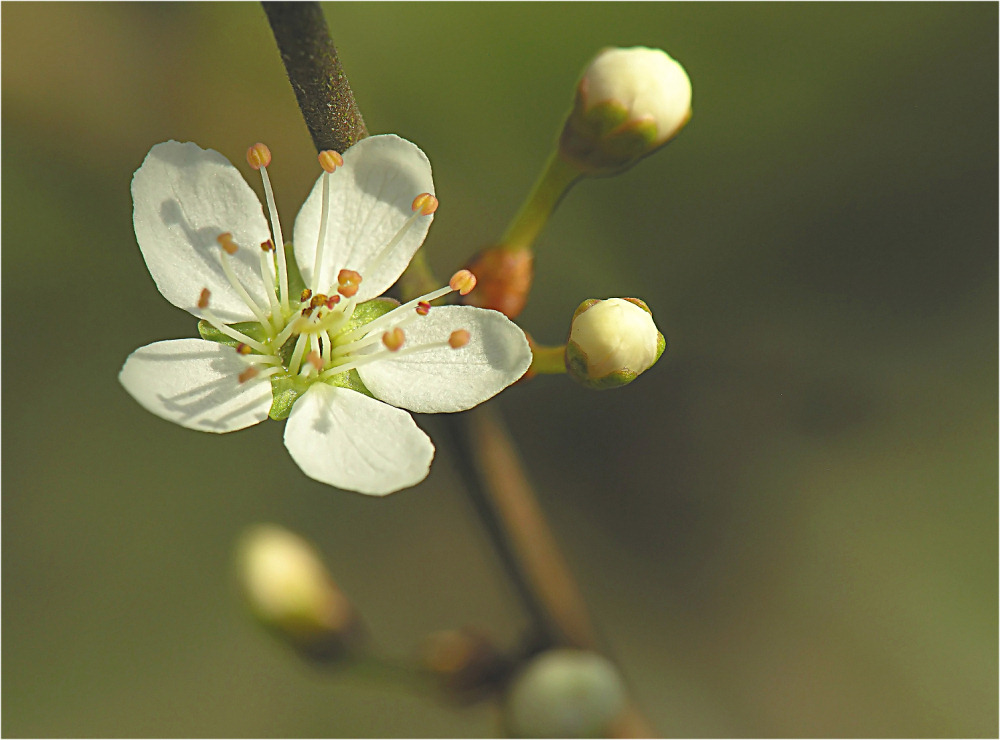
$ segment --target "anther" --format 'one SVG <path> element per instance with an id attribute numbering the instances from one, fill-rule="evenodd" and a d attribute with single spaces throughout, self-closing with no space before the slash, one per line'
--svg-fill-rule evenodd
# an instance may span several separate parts
<path id="1" fill-rule="evenodd" d="M 332 173 L 339 167 L 343 165 L 343 158 L 336 150 L 326 150 L 319 153 L 318 158 L 320 164 L 326 173 Z"/>
<path id="2" fill-rule="evenodd" d="M 309 301 L 312 296 L 312 292 L 310 288 L 306 288 L 301 291 L 300 297 L 300 302 L 304 302 Z"/>
<path id="3" fill-rule="evenodd" d="M 323 305 L 327 302 L 327 296 L 318 293 L 313 295 L 310 301 L 310 307 L 317 308 Z"/>
<path id="4" fill-rule="evenodd" d="M 231 256 L 235 254 L 238 250 L 238 245 L 233 240 L 232 234 L 230 232 L 226 232 L 217 236 L 217 241 L 226 253 Z"/>
<path id="5" fill-rule="evenodd" d="M 426 301 L 420 301 L 417 305 L 416 309 L 416 313 L 422 316 L 425 316 L 429 314 L 431 308 L 431 304 Z"/>
<path id="6" fill-rule="evenodd" d="M 327 308 L 332 310 L 341 300 L 341 296 L 337 294 L 331 296 L 326 300 L 325 304 Z"/>
<path id="7" fill-rule="evenodd" d="M 392 352 L 398 351 L 403 345 L 405 339 L 405 335 L 402 329 L 398 327 L 396 327 L 391 330 L 384 333 L 382 337 L 382 342 L 387 349 Z"/>
<path id="8" fill-rule="evenodd" d="M 244 355 L 248 355 L 252 352 L 252 348 L 248 345 L 241 342 L 236 346 L 236 350 L 239 354 Z"/>
<path id="9" fill-rule="evenodd" d="M 304 317 L 309 317 L 315 310 L 313 306 L 309 305 L 302 309 L 301 314 Z"/>
<path id="10" fill-rule="evenodd" d="M 467 345 L 471 338 L 470 333 L 464 329 L 453 331 L 451 334 L 448 341 L 449 345 L 454 349 L 458 349 Z"/>
<path id="11" fill-rule="evenodd" d="M 209 299 L 211 294 L 209 288 L 203 288 L 200 294 L 197 304 L 198 308 L 203 310 L 207 308 L 209 304 Z"/>
<path id="12" fill-rule="evenodd" d="M 462 296 L 466 295 L 476 287 L 477 280 L 474 274 L 467 270 L 463 269 L 455 273 L 449 281 L 450 289 L 458 291 Z"/>
<path id="13" fill-rule="evenodd" d="M 247 152 L 247 159 L 248 163 L 253 169 L 258 170 L 269 165 L 271 161 L 271 153 L 268 147 L 264 144 L 259 142 L 249 148 Z"/>
<path id="14" fill-rule="evenodd" d="M 273 242 L 270 238 L 268 240 L 260 244 L 262 251 L 267 252 L 274 251 L 275 247 Z"/>
<path id="15" fill-rule="evenodd" d="M 437 210 L 439 203 L 438 199 L 429 193 L 422 193 L 413 200 L 411 207 L 412 211 L 421 213 L 421 215 L 431 215 Z"/>
<path id="16" fill-rule="evenodd" d="M 346 269 L 342 269 L 338 275 L 338 283 L 339 285 L 338 292 L 345 297 L 349 298 L 354 296 L 358 292 L 360 283 L 362 282 L 362 277 L 357 271 Z"/>
<path id="17" fill-rule="evenodd" d="M 306 357 L 306 361 L 315 368 L 318 373 L 323 369 L 323 361 L 319 352 L 313 349 Z"/>
<path id="18" fill-rule="evenodd" d="M 246 382 L 252 379 L 258 375 L 259 371 L 256 366 L 249 366 L 243 371 L 239 374 L 238 379 L 241 384 Z"/>

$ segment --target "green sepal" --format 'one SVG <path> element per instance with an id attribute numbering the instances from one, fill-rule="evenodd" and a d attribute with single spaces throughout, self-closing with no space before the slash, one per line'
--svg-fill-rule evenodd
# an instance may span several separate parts
<path id="1" fill-rule="evenodd" d="M 268 414 L 270 418 L 279 421 L 288 418 L 294 404 L 303 393 L 315 382 L 324 382 L 333 386 L 346 388 L 374 398 L 373 394 L 367 389 L 356 370 L 351 370 L 321 381 L 305 379 L 290 376 L 286 373 L 282 373 L 271 376 L 272 398 L 272 404 Z"/>
<path id="2" fill-rule="evenodd" d="M 638 377 L 638 373 L 627 369 L 612 372 L 600 378 L 593 378 L 589 376 L 587 355 L 576 342 L 568 341 L 566 348 L 566 365 L 568 374 L 576 381 L 589 388 L 596 390 L 602 390 L 621 387 L 630 383 Z"/>
<path id="3" fill-rule="evenodd" d="M 362 303 L 355 307 L 351 319 L 342 331 L 349 332 L 374 320 L 399 307 L 400 303 L 394 299 L 386 297 L 379 297 Z"/>
<path id="4" fill-rule="evenodd" d="M 208 322 L 201 319 L 198 323 L 198 332 L 203 339 L 230 346 L 234 348 L 238 347 L 241 343 L 218 330 Z M 239 322 L 227 325 L 233 329 L 259 342 L 266 342 L 267 336 L 263 326 L 257 322 Z"/>

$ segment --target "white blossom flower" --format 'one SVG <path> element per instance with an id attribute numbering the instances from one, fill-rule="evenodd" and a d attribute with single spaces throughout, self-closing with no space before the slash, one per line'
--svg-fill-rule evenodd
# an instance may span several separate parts
<path id="1" fill-rule="evenodd" d="M 581 304 L 574 314 L 569 341 L 566 348 L 566 366 L 570 375 L 583 384 L 596 389 L 619 387 L 632 381 L 656 362 L 666 349 L 666 340 L 656 327 L 649 308 L 642 300 L 631 298 L 611 298 L 606 300 L 589 299 Z"/>
<path id="2" fill-rule="evenodd" d="M 499 312 L 463 306 L 430 307 L 430 302 L 455 290 L 467 293 L 475 283 L 470 273 L 458 272 L 449 285 L 403 305 L 379 296 L 397 280 L 426 236 L 436 206 L 430 164 L 420 148 L 394 135 L 365 138 L 342 155 L 325 151 L 319 158 L 324 169 L 294 224 L 294 258 L 286 252 L 267 171 L 271 153 L 260 143 L 249 149 L 248 162 L 262 174 L 271 227 L 254 192 L 224 156 L 191 143 L 167 142 L 154 146 L 132 180 L 135 234 L 149 271 L 165 299 L 199 318 L 202 337 L 155 342 L 133 352 L 118 376 L 126 390 L 151 413 L 191 429 L 221 433 L 242 429 L 268 418 L 287 418 L 284 439 L 291 456 L 309 477 L 337 487 L 379 496 L 416 484 L 427 475 L 435 448 L 406 410 L 423 413 L 460 411 L 479 404 L 520 378 L 532 361 L 523 332 Z"/>

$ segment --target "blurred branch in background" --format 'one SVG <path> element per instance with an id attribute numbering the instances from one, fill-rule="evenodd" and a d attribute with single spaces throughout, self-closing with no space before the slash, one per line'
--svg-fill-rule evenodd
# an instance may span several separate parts
<path id="1" fill-rule="evenodd" d="M 544 644 L 530 646 L 529 651 L 561 645 L 590 649 L 596 648 L 596 635 L 581 594 L 539 506 L 507 428 L 494 410 L 485 406 L 445 419 L 456 445 L 471 496 L 504 565 L 535 624 L 536 635 Z M 368 135 L 318 3 L 263 3 L 298 103 L 318 151 L 331 148 L 341 151 Z M 633 705 L 620 718 L 614 730 L 617 736 L 651 736 L 652 729 Z M 577 176 L 572 172 L 556 189 L 562 193 Z M 551 213 L 556 197 L 543 214 Z"/>

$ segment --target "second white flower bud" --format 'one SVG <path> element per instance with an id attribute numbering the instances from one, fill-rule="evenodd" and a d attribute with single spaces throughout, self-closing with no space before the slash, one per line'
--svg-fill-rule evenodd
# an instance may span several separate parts
<path id="1" fill-rule="evenodd" d="M 574 107 L 564 127 L 560 140 L 560 152 L 563 158 L 588 174 L 613 174 L 626 168 L 672 139 L 691 117 L 691 83 L 682 65 L 661 50 L 642 47 L 604 49 L 594 58 L 584 73 L 578 86 Z"/>
<path id="2" fill-rule="evenodd" d="M 631 298 L 612 298 L 605 300 L 591 299 L 583 302 L 574 314 L 570 338 L 566 348 L 566 364 L 569 374 L 588 387 L 599 389 L 618 387 L 628 384 L 657 361 L 666 347 L 666 340 L 658 330 L 647 305 L 642 300 Z"/>

